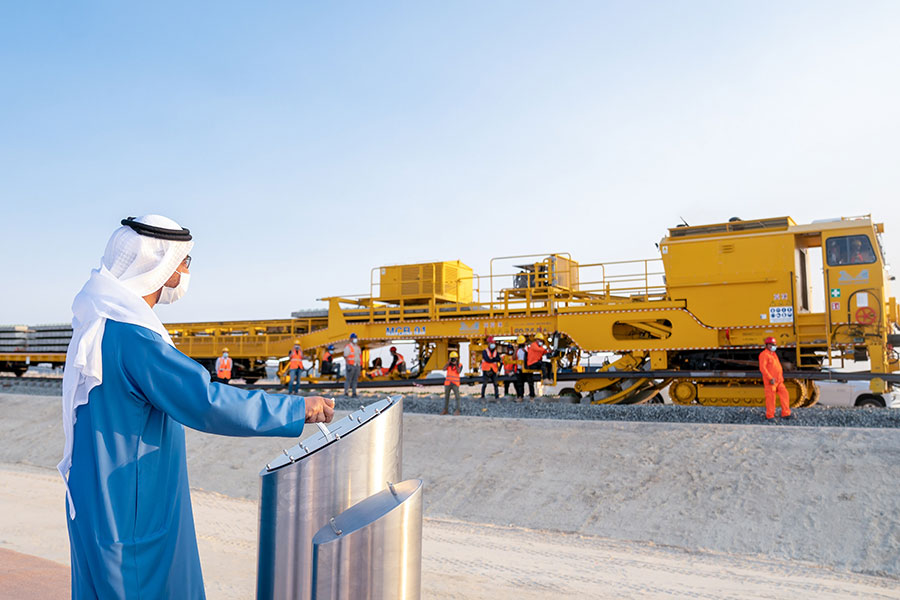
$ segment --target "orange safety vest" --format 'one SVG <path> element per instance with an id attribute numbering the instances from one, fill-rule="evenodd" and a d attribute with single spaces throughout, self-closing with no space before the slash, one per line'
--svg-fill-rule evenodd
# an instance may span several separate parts
<path id="1" fill-rule="evenodd" d="M 344 349 L 344 355 L 345 361 L 347 365 L 360 365 L 359 358 L 357 358 L 355 347 L 353 344 L 347 344 Z"/>
<path id="2" fill-rule="evenodd" d="M 782 366 L 775 352 L 765 349 L 759 355 L 759 367 L 763 376 L 763 380 L 764 385 L 772 385 L 768 382 L 772 379 L 775 379 L 776 385 L 784 382 Z"/>
<path id="3" fill-rule="evenodd" d="M 221 379 L 230 379 L 231 377 L 233 362 L 230 357 L 222 359 L 220 358 L 219 365 L 217 369 L 217 377 Z"/>
<path id="4" fill-rule="evenodd" d="M 397 361 L 395 367 L 395 368 L 400 365 L 400 364 L 405 362 L 403 355 L 398 352 L 393 356 L 397 356 Z"/>
<path id="5" fill-rule="evenodd" d="M 458 365 L 448 365 L 446 368 L 446 373 L 444 385 L 446 386 L 455 385 L 460 386 L 460 379 L 461 365 L 457 364 Z"/>
<path id="6" fill-rule="evenodd" d="M 540 346 L 536 341 L 529 345 L 527 349 L 526 365 L 532 365 L 541 361 L 543 355 L 547 353 L 547 349 Z"/>
<path id="7" fill-rule="evenodd" d="M 374 367 L 373 369 L 363 372 L 363 377 L 374 378 L 387 375 L 389 373 L 389 369 L 385 367 Z"/>
<path id="8" fill-rule="evenodd" d="M 481 371 L 492 371 L 497 372 L 499 369 L 499 364 L 495 362 L 488 362 L 487 360 L 483 360 L 481 364 Z M 486 352 L 488 357 L 492 358 L 496 358 L 498 356 L 498 352 L 495 348 L 494 350 L 487 349 L 483 352 Z"/>
<path id="9" fill-rule="evenodd" d="M 323 354 L 322 359 L 323 362 L 326 362 L 330 360 L 332 355 L 331 354 L 330 352 L 326 350 Z"/>
<path id="10" fill-rule="evenodd" d="M 506 375 L 517 373 L 518 366 L 515 357 L 512 355 L 505 355 L 506 361 L 504 364 L 504 371 Z"/>
<path id="11" fill-rule="evenodd" d="M 290 356 L 289 369 L 302 369 L 303 367 L 302 361 L 303 355 L 302 349 L 292 349 L 289 356 Z"/>

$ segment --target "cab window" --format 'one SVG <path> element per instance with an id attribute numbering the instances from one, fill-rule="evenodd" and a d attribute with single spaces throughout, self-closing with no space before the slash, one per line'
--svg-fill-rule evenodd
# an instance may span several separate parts
<path id="1" fill-rule="evenodd" d="M 864 235 L 857 235 L 855 236 L 845 236 L 828 239 L 826 243 L 826 250 L 827 262 L 829 266 L 867 264 L 875 262 L 876 258 L 870 241 L 868 237 Z"/>

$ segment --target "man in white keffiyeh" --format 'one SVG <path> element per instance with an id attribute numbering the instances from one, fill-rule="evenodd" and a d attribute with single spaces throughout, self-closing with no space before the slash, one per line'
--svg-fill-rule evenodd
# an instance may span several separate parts
<path id="1" fill-rule="evenodd" d="M 302 397 L 249 392 L 211 381 L 206 369 L 177 350 L 152 308 L 157 304 L 178 301 L 188 289 L 192 235 L 166 216 L 151 215 L 126 219 L 111 236 L 101 263 L 73 301 L 73 336 L 67 354 L 63 385 L 63 421 L 66 443 L 59 470 L 66 482 L 73 598 L 205 598 L 188 488 L 183 425 L 207 432 L 238 436 L 300 436 L 304 422 L 329 422 L 333 414 L 333 404 L 320 397 Z"/>

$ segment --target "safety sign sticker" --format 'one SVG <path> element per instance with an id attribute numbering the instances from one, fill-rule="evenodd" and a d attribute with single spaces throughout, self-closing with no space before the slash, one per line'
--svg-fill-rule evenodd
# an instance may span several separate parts
<path id="1" fill-rule="evenodd" d="M 840 310 L 840 302 L 832 302 L 831 305 L 831 309 L 836 311 L 839 310 Z"/>
<path id="2" fill-rule="evenodd" d="M 793 307 L 788 306 L 769 307 L 769 319 L 770 323 L 793 323 Z"/>
<path id="3" fill-rule="evenodd" d="M 841 297 L 841 289 L 839 288 L 831 288 L 830 291 L 830 296 L 833 298 L 837 298 Z"/>

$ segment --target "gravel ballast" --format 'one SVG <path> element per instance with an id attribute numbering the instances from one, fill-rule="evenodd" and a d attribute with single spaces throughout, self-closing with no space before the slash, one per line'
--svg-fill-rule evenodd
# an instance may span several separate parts
<path id="1" fill-rule="evenodd" d="M 793 419 L 776 418 L 767 422 L 762 407 L 727 407 L 687 406 L 666 404 L 610 405 L 574 404 L 549 396 L 516 402 L 510 397 L 480 399 L 474 396 L 462 396 L 461 413 L 466 416 L 632 422 L 677 423 L 695 423 L 747 425 L 833 427 L 900 428 L 900 410 L 883 408 L 844 408 L 817 406 L 793 410 Z M 388 395 L 403 395 L 405 413 L 440 414 L 444 404 L 443 396 L 406 394 L 398 391 L 375 393 L 365 389 L 357 399 L 335 395 L 336 409 L 351 411 L 378 398 Z M 0 393 L 51 395 L 61 394 L 61 380 L 25 378 L 0 380 Z M 321 395 L 332 397 L 334 391 L 322 390 Z M 451 397 L 451 411 L 455 401 Z M 320 393 L 313 390 L 309 394 Z"/>

